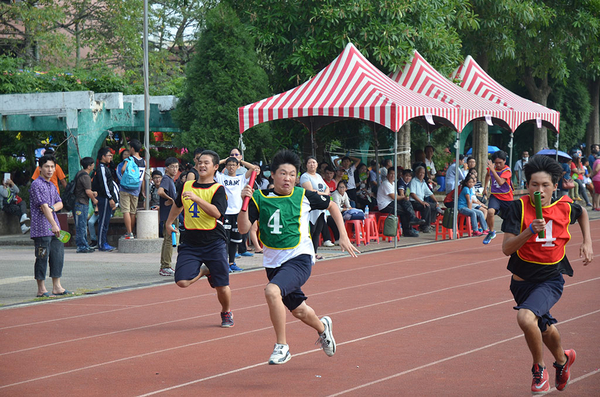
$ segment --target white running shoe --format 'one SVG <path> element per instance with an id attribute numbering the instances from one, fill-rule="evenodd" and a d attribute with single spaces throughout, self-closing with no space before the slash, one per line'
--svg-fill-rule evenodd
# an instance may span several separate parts
<path id="1" fill-rule="evenodd" d="M 25 222 L 30 220 L 31 219 L 27 217 L 27 214 L 23 213 L 20 219 L 20 222 L 21 224 Z"/>
<path id="2" fill-rule="evenodd" d="M 276 343 L 272 354 L 270 357 L 268 364 L 272 365 L 276 365 L 283 364 L 287 362 L 291 359 L 291 355 L 289 351 L 289 346 L 286 344 L 280 344 Z"/>
<path id="3" fill-rule="evenodd" d="M 336 343 L 332 331 L 332 321 L 329 316 L 324 316 L 320 321 L 322 322 L 325 328 L 323 332 L 319 334 L 319 339 L 314 343 L 318 345 L 320 344 L 326 354 L 331 357 L 335 354 L 336 350 Z"/>
<path id="4" fill-rule="evenodd" d="M 21 227 L 22 234 L 26 234 L 30 229 L 30 227 L 29 227 L 24 224 L 22 224 Z"/>
<path id="5" fill-rule="evenodd" d="M 329 240 L 325 240 L 327 241 L 324 241 L 322 245 L 325 247 L 332 247 L 336 246 Z"/>

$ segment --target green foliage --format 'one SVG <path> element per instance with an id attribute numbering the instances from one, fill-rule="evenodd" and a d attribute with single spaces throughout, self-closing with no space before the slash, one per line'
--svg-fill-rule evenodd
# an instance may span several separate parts
<path id="1" fill-rule="evenodd" d="M 232 10 L 224 3 L 207 13 L 206 29 L 196 44 L 197 52 L 187 71 L 187 85 L 174 115 L 184 132 L 176 140 L 176 144 L 190 148 L 201 147 L 215 150 L 222 156 L 228 154 L 230 149 L 238 146 L 239 129 L 237 108 L 268 96 L 266 74 L 257 64 L 253 40 Z M 265 126 L 258 126 L 243 135 L 249 141 L 247 158 L 252 158 L 261 147 L 269 147 L 270 137 Z"/>

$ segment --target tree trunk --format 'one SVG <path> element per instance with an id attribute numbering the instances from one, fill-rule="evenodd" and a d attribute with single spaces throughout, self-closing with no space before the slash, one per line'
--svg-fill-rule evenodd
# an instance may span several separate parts
<path id="1" fill-rule="evenodd" d="M 404 168 L 410 168 L 411 164 L 410 154 L 411 140 L 411 130 L 410 121 L 407 121 L 401 128 L 398 133 L 398 148 L 400 152 L 408 151 L 408 153 L 403 153 L 398 155 L 397 162 L 398 165 Z"/>
<path id="2" fill-rule="evenodd" d="M 546 106 L 548 97 L 552 90 L 548 83 L 548 73 L 540 80 L 539 86 L 530 68 L 526 68 L 523 80 L 530 95 L 533 101 L 545 106 Z M 538 128 L 536 124 L 534 128 L 534 132 L 533 153 L 536 153 L 542 149 L 548 147 L 547 127 Z"/>
<path id="3" fill-rule="evenodd" d="M 473 122 L 472 142 L 473 156 L 476 161 L 476 167 L 478 175 L 478 179 L 482 181 L 484 180 L 486 171 L 488 156 L 488 142 L 489 138 L 488 133 L 488 126 L 486 122 L 481 120 L 477 120 Z"/>
<path id="4" fill-rule="evenodd" d="M 586 128 L 586 154 L 588 157 L 591 153 L 590 149 L 593 144 L 600 144 L 600 76 L 593 80 L 589 80 L 588 88 L 589 88 L 592 106 L 592 110 L 589 121 Z"/>

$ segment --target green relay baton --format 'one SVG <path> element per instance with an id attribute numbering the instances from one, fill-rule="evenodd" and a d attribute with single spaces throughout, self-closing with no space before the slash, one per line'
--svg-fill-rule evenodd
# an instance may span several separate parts
<path id="1" fill-rule="evenodd" d="M 535 192 L 534 193 L 535 204 L 536 212 L 536 218 L 539 219 L 543 219 L 542 207 L 541 200 L 541 194 L 539 191 Z M 539 238 L 544 239 L 545 237 L 545 231 L 543 230 L 538 233 Z"/>

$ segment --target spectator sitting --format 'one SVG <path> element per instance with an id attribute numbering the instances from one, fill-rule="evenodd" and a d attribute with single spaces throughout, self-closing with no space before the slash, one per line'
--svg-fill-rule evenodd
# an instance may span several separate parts
<path id="1" fill-rule="evenodd" d="M 424 233 L 429 233 L 431 230 L 430 225 L 435 219 L 437 208 L 437 201 L 431 190 L 429 188 L 425 180 L 425 168 L 422 166 L 418 166 L 415 171 L 415 178 L 412 179 L 410 185 L 410 199 L 414 210 L 421 212 L 421 219 L 425 219 L 425 224 L 420 226 L 420 231 Z M 428 202 L 427 197 L 434 201 L 432 203 Z"/>
<path id="2" fill-rule="evenodd" d="M 484 212 L 474 208 L 471 199 L 474 194 L 473 189 L 475 182 L 475 178 L 469 174 L 461 184 L 461 189 L 459 193 L 458 204 L 458 211 L 462 214 L 470 217 L 472 228 L 472 236 L 480 236 L 484 234 L 483 231 L 487 231 L 488 226 L 485 220 Z M 478 225 L 478 221 L 481 226 L 480 229 Z"/>
<path id="3" fill-rule="evenodd" d="M 403 235 L 409 237 L 418 237 L 418 233 L 409 226 L 412 224 L 422 224 L 423 222 L 414 216 L 414 212 L 410 203 L 407 199 L 405 195 L 400 195 L 394 192 L 395 169 L 391 167 L 387 170 L 386 179 L 382 183 L 378 190 L 377 197 L 379 212 L 393 214 L 395 209 L 394 201 L 398 201 L 397 209 L 397 213 L 400 219 Z"/>
<path id="4" fill-rule="evenodd" d="M 433 159 L 432 159 L 435 151 L 432 145 L 426 145 L 424 149 L 425 155 L 425 161 L 427 173 L 428 173 L 431 179 L 435 179 L 437 173 Z"/>
<path id="5" fill-rule="evenodd" d="M 319 195 L 330 196 L 330 192 L 329 188 L 325 183 L 322 177 L 317 172 L 316 174 L 318 164 L 316 158 L 310 155 L 305 162 L 306 172 L 301 175 L 300 180 L 301 187 L 308 191 L 317 192 Z M 322 231 L 326 224 L 325 210 L 314 210 L 309 213 L 310 228 L 311 236 L 316 257 L 316 259 L 322 259 L 322 256 L 317 254 L 319 243 L 319 238 Z M 333 246 L 333 243 L 329 240 L 325 240 L 323 244 L 325 246 Z"/>
<path id="6" fill-rule="evenodd" d="M 360 163 L 360 159 L 353 157 L 345 156 L 341 158 L 341 164 L 342 168 L 346 171 L 347 177 L 348 188 L 347 193 L 351 201 L 357 202 L 356 191 L 357 191 L 356 180 L 354 175 Z M 334 163 L 338 168 L 340 164 L 340 160 L 339 158 L 334 161 Z"/>
<path id="7" fill-rule="evenodd" d="M 336 189 L 331 195 L 331 200 L 337 204 L 344 219 L 344 220 L 348 220 L 352 217 L 347 214 L 352 209 L 348 195 L 346 193 L 347 187 L 347 183 L 341 180 Z M 337 242 L 339 239 L 340 234 L 336 224 L 332 217 L 327 217 L 327 226 L 331 229 L 333 233 L 334 239 Z"/>
<path id="8" fill-rule="evenodd" d="M 387 170 L 394 165 L 391 159 L 383 159 L 381 163 L 381 168 L 379 168 L 379 179 L 378 181 L 380 185 L 386 178 L 387 176 Z"/>
<path id="9" fill-rule="evenodd" d="M 356 206 L 362 209 L 366 208 L 366 206 L 373 206 L 371 199 L 373 196 L 372 192 L 371 192 L 368 180 L 369 178 L 369 173 L 367 167 L 363 162 L 357 168 L 355 175 L 356 196 L 357 198 Z"/>
<path id="10" fill-rule="evenodd" d="M 6 179 L 0 187 L 0 209 L 1 209 L 8 214 L 13 214 L 18 217 L 22 234 L 26 234 L 30 229 L 24 222 L 31 220 L 27 216 L 25 203 L 18 195 L 19 189 L 11 179 Z"/>
<path id="11" fill-rule="evenodd" d="M 154 170 L 152 173 L 152 184 L 150 188 L 150 210 L 158 210 L 160 203 L 160 197 L 158 194 L 158 190 L 161 184 L 162 179 L 164 175 L 158 170 Z"/>
<path id="12" fill-rule="evenodd" d="M 473 208 L 482 211 L 487 220 L 487 207 L 484 202 L 485 198 L 483 195 L 483 186 L 479 180 L 478 182 L 477 175 L 477 170 L 474 168 L 470 168 L 467 174 L 467 178 L 470 176 L 476 181 L 472 189 L 471 202 L 473 204 Z"/>
<path id="13" fill-rule="evenodd" d="M 455 188 L 455 177 L 457 169 L 458 169 L 458 183 L 465 179 L 466 173 L 463 168 L 464 159 L 464 155 L 460 153 L 459 158 L 459 163 L 457 168 L 456 163 L 451 164 L 448 168 L 446 175 L 445 183 L 446 189 L 446 193 L 448 193 Z"/>
<path id="14" fill-rule="evenodd" d="M 55 164 L 56 166 L 55 171 L 50 180 L 56 188 L 60 196 L 59 181 L 63 188 L 66 188 L 67 184 L 66 177 L 62 169 L 59 164 Z M 34 172 L 31 178 L 32 180 L 36 180 L 40 175 L 40 167 L 38 166 Z M 50 148 L 47 148 L 44 153 L 44 155 L 54 155 L 55 153 L 54 149 Z"/>
<path id="15" fill-rule="evenodd" d="M 369 187 L 374 197 L 376 197 L 377 189 L 379 185 L 380 182 L 378 176 L 377 163 L 374 159 L 370 162 L 371 167 L 369 171 L 369 177 L 368 181 L 369 183 Z"/>

